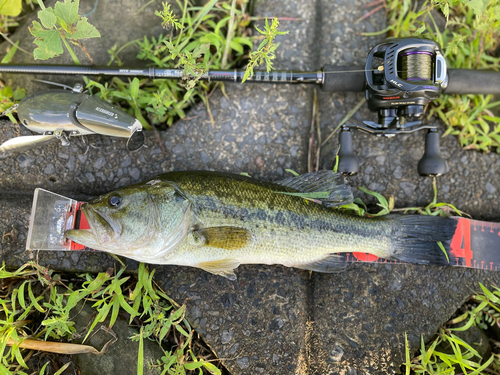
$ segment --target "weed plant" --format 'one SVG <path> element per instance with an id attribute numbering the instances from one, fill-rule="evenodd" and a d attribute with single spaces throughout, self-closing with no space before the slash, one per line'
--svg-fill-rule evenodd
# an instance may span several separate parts
<path id="1" fill-rule="evenodd" d="M 481 0 L 428 0 L 421 2 L 406 0 L 385 0 L 388 22 L 388 27 L 374 35 L 388 32 L 388 36 L 399 37 L 420 36 L 434 40 L 441 45 L 449 68 L 466 69 L 491 69 L 498 70 L 500 66 L 500 3 L 496 0 L 485 1 Z M 456 135 L 464 148 L 486 152 L 493 151 L 500 153 L 500 118 L 498 108 L 500 102 L 494 100 L 493 95 L 462 95 L 458 96 L 444 95 L 429 110 L 429 116 L 436 115 L 448 126 L 445 135 Z M 496 107 L 498 114 L 493 114 Z"/>
<path id="2" fill-rule="evenodd" d="M 500 289 L 494 285 L 491 290 L 480 284 L 481 292 L 474 295 L 462 307 L 459 313 L 442 327 L 431 341 L 426 346 L 422 337 L 420 353 L 412 359 L 407 338 L 405 334 L 405 355 L 406 359 L 402 369 L 404 374 L 420 374 L 424 375 L 459 374 L 479 375 L 484 374 L 497 374 L 500 369 L 500 363 L 499 342 L 490 337 L 491 351 L 483 356 L 469 343 L 463 340 L 458 334 L 473 327 L 494 332 L 498 332 L 500 328 Z"/>
<path id="3" fill-rule="evenodd" d="M 133 42 L 139 47 L 138 58 L 144 61 L 145 65 L 160 68 L 181 68 L 183 72 L 182 80 L 146 79 L 134 79 L 130 83 L 115 77 L 108 83 L 92 81 L 89 86 L 99 88 L 98 96 L 129 109 L 129 112 L 139 119 L 145 128 L 150 130 L 152 126 L 163 128 L 172 125 L 175 120 L 186 116 L 185 110 L 201 100 L 205 105 L 213 125 L 214 123 L 208 100 L 210 94 L 218 87 L 224 88 L 221 83 L 215 83 L 199 80 L 208 70 L 227 69 L 241 65 L 245 62 L 246 51 L 253 46 L 249 30 L 250 18 L 247 13 L 247 1 L 209 1 L 202 7 L 195 7 L 187 0 L 177 2 L 180 11 L 178 15 L 173 12 L 168 4 L 164 4 L 164 9 L 156 13 L 161 19 L 162 24 L 166 29 L 166 33 L 158 37 L 145 38 Z M 118 50 L 112 50 L 112 61 L 120 63 Z"/>
<path id="4" fill-rule="evenodd" d="M 42 363 L 38 369 L 31 368 L 28 372 L 28 362 L 33 354 L 33 350 L 47 350 L 46 344 L 51 341 L 51 351 L 68 354 L 85 353 L 103 354 L 92 347 L 85 345 L 68 345 L 67 343 L 78 337 L 84 337 L 83 344 L 99 324 L 105 324 L 106 330 L 111 330 L 119 314 L 127 314 L 130 318 L 129 324 L 139 322 L 137 333 L 130 339 L 139 343 L 137 357 L 137 374 L 142 374 L 145 366 L 155 367 L 159 374 L 222 374 L 216 365 L 209 360 L 201 359 L 207 355 L 207 349 L 203 353 L 193 342 L 194 332 L 185 318 L 186 305 L 179 306 L 164 293 L 153 281 L 154 272 L 149 272 L 144 264 L 140 264 L 137 277 L 124 276 L 125 267 L 115 274 L 112 269 L 97 275 L 83 274 L 80 282 L 67 282 L 62 275 L 55 274 L 50 270 L 35 263 L 31 262 L 12 272 L 7 270 L 4 265 L 0 269 L 0 283 L 2 291 L 0 298 L 0 374 L 5 375 L 24 375 L 31 374 L 36 370 L 43 374 L 50 363 Z M 95 311 L 95 317 L 84 332 L 77 332 L 74 321 L 84 303 L 90 304 Z M 143 343 L 146 339 L 156 341 L 165 354 L 161 357 L 145 361 L 143 351 Z M 177 344 L 167 346 L 168 342 Z"/>

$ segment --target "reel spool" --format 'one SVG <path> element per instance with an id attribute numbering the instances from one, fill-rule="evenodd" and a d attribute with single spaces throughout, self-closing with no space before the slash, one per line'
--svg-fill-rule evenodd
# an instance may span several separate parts
<path id="1" fill-rule="evenodd" d="M 364 121 L 362 125 L 349 124 L 344 126 L 340 136 L 339 171 L 348 174 L 356 174 L 359 167 L 352 151 L 352 135 L 348 136 L 342 133 L 357 129 L 373 134 L 391 137 L 401 133 L 409 133 L 424 129 L 430 129 L 426 139 L 426 153 L 419 165 L 419 174 L 426 176 L 437 176 L 446 172 L 446 164 L 439 152 L 439 137 L 434 126 L 423 124 L 426 104 L 439 97 L 447 86 L 448 82 L 446 63 L 438 44 L 431 40 L 416 38 L 410 38 L 398 39 L 389 39 L 373 48 L 369 53 L 365 67 L 366 95 L 369 109 L 378 114 L 378 122 Z"/>

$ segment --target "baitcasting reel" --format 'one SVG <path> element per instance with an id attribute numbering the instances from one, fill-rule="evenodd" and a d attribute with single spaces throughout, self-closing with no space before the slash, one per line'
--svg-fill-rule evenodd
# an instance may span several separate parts
<path id="1" fill-rule="evenodd" d="M 83 92 L 83 85 L 77 84 L 74 88 L 57 84 L 68 89 L 50 90 L 30 95 L 25 98 L 19 103 L 17 110 L 20 122 L 30 130 L 42 135 L 24 136 L 13 138 L 0 145 L 0 153 L 10 151 L 20 151 L 60 139 L 64 147 L 69 145 L 69 137 L 82 135 L 97 134 L 128 138 L 127 147 L 128 151 L 135 151 L 144 145 L 144 136 L 141 123 L 136 119 L 114 106 L 101 99 Z"/>
<path id="2" fill-rule="evenodd" d="M 392 137 L 401 133 L 409 133 L 424 129 L 430 129 L 426 135 L 425 152 L 418 164 L 418 171 L 421 176 L 438 176 L 446 172 L 446 161 L 440 156 L 439 145 L 439 135 L 434 126 L 424 124 L 424 116 L 427 103 L 439 97 L 448 84 L 448 78 L 445 60 L 440 51 L 440 46 L 431 40 L 415 38 L 389 39 L 373 48 L 369 53 L 365 67 L 366 95 L 369 109 L 378 114 L 378 122 L 364 120 L 363 125 L 348 124 L 344 125 L 339 137 L 340 146 L 338 171 L 350 175 L 358 174 L 359 166 L 353 151 L 351 129 L 356 129 L 379 136 Z"/>

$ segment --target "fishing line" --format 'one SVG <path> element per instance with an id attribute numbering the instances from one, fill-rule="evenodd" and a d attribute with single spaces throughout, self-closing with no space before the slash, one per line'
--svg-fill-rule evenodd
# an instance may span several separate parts
<path id="1" fill-rule="evenodd" d="M 432 74 L 432 55 L 430 52 L 418 51 L 405 53 L 401 57 L 402 69 L 401 71 L 402 75 L 402 79 L 410 81 L 431 80 Z"/>
<path id="2" fill-rule="evenodd" d="M 96 0 L 93 8 L 91 11 L 81 16 L 83 17 L 87 17 L 96 11 L 97 6 L 98 4 L 98 0 Z"/>

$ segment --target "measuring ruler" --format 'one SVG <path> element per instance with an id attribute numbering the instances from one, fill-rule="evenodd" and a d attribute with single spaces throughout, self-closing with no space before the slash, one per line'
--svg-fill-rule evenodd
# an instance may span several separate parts
<path id="1" fill-rule="evenodd" d="M 35 250 L 91 251 L 95 250 L 76 243 L 65 238 L 65 231 L 71 229 L 91 229 L 81 209 L 83 203 L 42 189 L 36 189 L 34 198 L 26 249 Z M 500 271 L 500 223 L 486 222 L 459 217 L 455 219 L 458 223 L 452 240 L 442 243 L 450 259 L 450 266 L 466 267 L 496 271 Z M 337 254 L 347 262 L 403 263 L 404 262 L 380 258 L 372 254 L 354 252 Z"/>
<path id="2" fill-rule="evenodd" d="M 455 266 L 500 271 L 500 223 L 487 222 L 458 217 L 454 217 L 458 222 L 454 235 L 450 241 L 442 243 L 449 257 L 450 261 L 449 266 Z M 405 262 L 380 258 L 372 254 L 353 252 L 337 254 L 348 262 L 359 262 L 396 263 L 403 263 Z"/>

